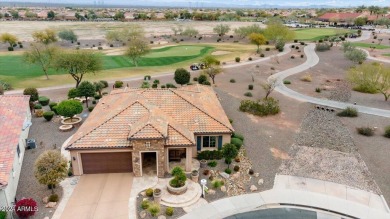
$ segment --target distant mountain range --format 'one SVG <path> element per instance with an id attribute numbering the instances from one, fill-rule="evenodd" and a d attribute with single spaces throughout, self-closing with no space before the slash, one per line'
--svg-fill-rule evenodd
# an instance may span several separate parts
<path id="1" fill-rule="evenodd" d="M 89 2 L 83 1 L 75 2 L 71 0 L 66 0 L 58 2 L 52 0 L 48 0 L 40 2 L 22 1 L 0 1 L 0 6 L 28 7 L 38 6 L 39 7 L 58 7 L 62 6 L 87 7 L 105 7 L 110 8 L 117 7 L 130 8 L 135 7 L 139 8 L 146 7 L 171 8 L 249 8 L 268 9 L 279 8 L 277 9 L 298 8 L 334 8 L 334 6 L 328 5 L 318 5 L 294 6 L 286 6 L 275 4 L 267 4 L 253 5 L 245 4 L 225 3 L 201 2 L 197 1 L 179 2 L 172 2 L 169 4 L 164 1 L 152 1 L 144 2 L 140 1 L 136 2 L 130 1 L 126 4 L 120 3 L 112 3 L 112 1 L 106 0 L 104 3 L 104 0 L 92 0 Z"/>

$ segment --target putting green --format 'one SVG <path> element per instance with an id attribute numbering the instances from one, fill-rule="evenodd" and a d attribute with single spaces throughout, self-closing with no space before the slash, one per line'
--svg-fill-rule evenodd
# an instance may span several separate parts
<path id="1" fill-rule="evenodd" d="M 345 29 L 327 28 L 306 28 L 304 29 L 299 29 L 295 30 L 296 37 L 295 38 L 295 39 L 300 40 L 318 40 L 324 38 L 325 36 L 329 36 L 342 35 L 342 34 L 355 32 L 357 31 Z"/>

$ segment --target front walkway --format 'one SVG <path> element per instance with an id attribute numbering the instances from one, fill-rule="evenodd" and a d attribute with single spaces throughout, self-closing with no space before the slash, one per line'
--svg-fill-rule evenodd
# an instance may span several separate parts
<path id="1" fill-rule="evenodd" d="M 360 190 L 354 189 L 338 184 L 311 179 L 289 176 L 277 176 L 275 180 L 274 188 L 263 192 L 243 195 L 222 199 L 200 207 L 180 218 L 185 219 L 195 219 L 200 218 L 209 219 L 225 218 L 225 217 L 241 213 L 263 209 L 276 208 L 284 208 L 305 207 L 312 211 L 317 211 L 317 219 L 320 214 L 322 218 L 342 218 L 333 214 L 323 212 L 326 211 L 343 214 L 362 219 L 390 219 L 390 212 L 385 203 L 380 196 Z M 324 211 L 320 211 L 312 208 L 324 209 Z"/>

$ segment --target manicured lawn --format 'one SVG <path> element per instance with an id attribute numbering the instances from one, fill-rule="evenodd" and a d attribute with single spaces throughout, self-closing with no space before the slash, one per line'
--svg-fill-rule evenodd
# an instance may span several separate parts
<path id="1" fill-rule="evenodd" d="M 299 29 L 295 30 L 296 37 L 295 38 L 295 39 L 300 40 L 308 40 L 312 41 L 321 39 L 325 37 L 326 36 L 332 36 L 355 32 L 347 29 L 326 28 L 325 28 L 306 28 L 302 29 Z"/>
<path id="2" fill-rule="evenodd" d="M 211 46 L 201 46 L 181 45 L 179 46 L 171 46 L 153 50 L 147 55 L 141 59 L 138 66 L 142 67 L 151 66 L 149 67 L 163 66 L 167 66 L 187 61 L 201 57 L 211 52 L 215 48 Z M 21 55 L 6 55 L 4 56 L 0 56 L 0 80 L 2 80 L 12 84 L 14 87 L 18 87 L 18 83 L 22 81 L 44 76 L 41 68 L 37 65 L 32 65 L 25 63 Z M 111 56 L 103 55 L 103 70 L 110 70 L 135 67 L 135 65 L 129 61 L 130 59 L 122 55 Z M 63 71 L 49 70 L 49 75 L 62 75 L 67 73 Z"/>
<path id="3" fill-rule="evenodd" d="M 378 49 L 386 49 L 390 48 L 390 46 L 382 45 L 375 44 L 365 43 L 355 42 L 357 43 L 354 43 L 352 44 L 358 47 L 371 48 L 369 47 L 375 46 L 377 50 Z"/>

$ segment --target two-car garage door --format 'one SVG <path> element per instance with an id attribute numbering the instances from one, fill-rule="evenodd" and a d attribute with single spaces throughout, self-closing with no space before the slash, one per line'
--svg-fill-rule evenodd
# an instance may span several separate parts
<path id="1" fill-rule="evenodd" d="M 83 171 L 84 174 L 107 173 L 114 173 L 131 172 L 133 171 L 132 162 L 132 152 L 118 152 L 116 153 L 81 153 L 81 156 Z"/>

